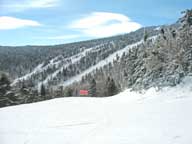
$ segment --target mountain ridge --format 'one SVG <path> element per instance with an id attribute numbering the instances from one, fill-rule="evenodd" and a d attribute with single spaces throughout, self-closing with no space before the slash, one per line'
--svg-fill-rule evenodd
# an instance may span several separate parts
<path id="1" fill-rule="evenodd" d="M 16 51 L 12 56 L 10 51 L 0 52 L 4 57 L 1 57 L 0 61 L 7 60 L 5 64 L 0 66 L 8 70 L 11 75 L 16 78 L 11 85 L 12 89 L 20 96 L 16 96 L 15 99 L 21 97 L 21 100 L 25 100 L 30 102 L 65 96 L 79 96 L 79 90 L 84 89 L 88 90 L 90 92 L 89 96 L 109 96 L 114 95 L 127 88 L 138 91 L 152 87 L 157 87 L 160 89 L 166 86 L 174 86 L 180 83 L 181 80 L 192 72 L 192 68 L 191 64 L 192 60 L 191 49 L 192 44 L 191 37 L 191 11 L 186 11 L 185 15 L 176 23 L 171 25 L 155 26 L 142 28 L 134 32 L 128 34 L 106 38 L 70 44 L 44 47 L 28 47 L 33 50 Z M 5 55 L 10 55 L 9 59 L 6 59 Z M 23 50 L 24 46 L 19 49 Z"/>

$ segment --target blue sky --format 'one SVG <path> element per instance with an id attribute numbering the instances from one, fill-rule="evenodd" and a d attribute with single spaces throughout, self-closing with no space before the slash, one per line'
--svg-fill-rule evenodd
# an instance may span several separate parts
<path id="1" fill-rule="evenodd" d="M 180 12 L 188 8 L 192 8 L 192 4 L 191 0 L 142 0 L 18 0 L 0 0 L 0 45 L 49 45 L 66 43 L 84 40 L 104 37 L 126 33 L 133 31 L 141 27 L 145 26 L 167 24 L 173 23 L 181 16 Z"/>

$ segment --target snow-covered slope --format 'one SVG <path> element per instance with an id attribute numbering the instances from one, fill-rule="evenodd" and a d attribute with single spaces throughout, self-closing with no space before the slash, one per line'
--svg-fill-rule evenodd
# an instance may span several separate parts
<path id="1" fill-rule="evenodd" d="M 67 86 L 75 82 L 77 82 L 81 80 L 84 75 L 85 77 L 85 75 L 90 73 L 97 69 L 106 65 L 113 62 L 113 60 L 116 60 L 117 56 L 116 58 L 117 54 L 120 58 L 122 56 L 124 52 L 127 53 L 128 53 L 129 50 L 142 44 L 143 42 L 143 40 L 141 40 L 137 42 L 132 44 L 128 45 L 122 49 L 119 50 L 113 53 L 107 57 L 103 60 L 99 61 L 96 65 L 90 67 L 81 73 L 73 77 L 72 77 L 68 80 L 64 81 L 61 85 L 63 86 Z M 155 39 L 159 36 L 153 36 L 149 38 L 148 39 L 148 40 L 152 40 L 154 43 Z"/>
<path id="2" fill-rule="evenodd" d="M 57 77 L 58 74 L 64 70 L 62 69 L 69 67 L 69 65 L 79 62 L 81 59 L 81 58 L 85 57 L 88 52 L 95 52 L 99 50 L 106 44 L 104 43 L 102 44 L 96 45 L 96 46 L 85 49 L 81 49 L 83 50 L 79 53 L 66 58 L 61 55 L 57 56 L 54 58 L 49 60 L 47 64 L 44 62 L 38 65 L 29 73 L 21 77 L 17 78 L 13 81 L 11 85 L 13 86 L 17 84 L 19 82 L 24 80 L 28 80 L 32 78 L 35 75 L 39 75 L 40 78 L 41 76 L 41 74 L 46 72 L 47 70 L 51 68 L 55 68 L 55 71 L 54 71 L 50 74 L 43 80 L 36 79 L 39 81 L 37 85 L 38 89 L 41 85 L 42 84 L 46 84 L 52 79 L 56 77 Z"/>
<path id="3" fill-rule="evenodd" d="M 121 49 L 116 50 L 104 59 L 99 60 L 96 64 L 90 66 L 86 69 L 77 74 L 70 77 L 65 80 L 60 80 L 62 79 L 58 78 L 59 73 L 62 73 L 64 68 L 69 68 L 69 66 L 73 64 L 77 64 L 81 59 L 86 57 L 88 53 L 93 53 L 97 51 L 101 50 L 105 48 L 104 45 L 107 44 L 111 45 L 110 44 L 114 47 L 116 47 L 115 43 L 112 41 L 105 43 L 100 44 L 86 49 L 82 49 L 82 51 L 69 57 L 64 57 L 61 55 L 56 56 L 56 57 L 51 59 L 47 62 L 43 62 L 40 64 L 29 73 L 25 75 L 14 80 L 11 85 L 13 86 L 17 84 L 22 81 L 26 81 L 32 79 L 37 82 L 35 84 L 39 89 L 42 84 L 46 85 L 51 81 L 53 81 L 53 79 L 58 79 L 58 83 L 57 85 L 67 86 L 73 83 L 74 82 L 80 81 L 82 77 L 89 73 L 93 72 L 96 69 L 108 64 L 114 60 L 115 60 L 117 55 L 121 57 L 124 52 L 126 52 L 125 53 L 129 51 L 129 49 L 136 47 L 139 45 L 143 44 L 143 39 L 140 40 L 140 41 L 130 44 Z M 148 38 L 148 40 L 156 41 L 157 35 Z M 51 73 L 50 71 L 51 68 Z"/>
<path id="4" fill-rule="evenodd" d="M 127 90 L 115 96 L 106 98 L 61 98 L 39 103 L 16 106 L 4 108 L 0 109 L 0 144 L 192 144 L 192 123 L 191 125 L 192 118 L 191 112 L 192 106 L 192 78 L 187 77 L 179 86 L 171 88 L 164 88 L 162 91 L 156 92 L 154 88 L 142 93 L 131 92 Z"/>
<path id="5" fill-rule="evenodd" d="M 21 77 L 14 80 L 12 84 L 13 85 L 14 85 L 18 82 L 20 81 L 29 79 L 33 75 L 41 73 L 45 71 L 49 68 L 52 67 L 56 67 L 57 69 L 53 74 L 49 75 L 48 76 L 42 83 L 47 83 L 47 81 L 51 78 L 56 77 L 57 74 L 62 71 L 63 68 L 69 66 L 69 65 L 74 63 L 78 61 L 84 56 L 85 56 L 86 53 L 98 47 L 93 47 L 91 48 L 86 49 L 79 53 L 70 57 L 64 58 L 60 55 L 55 57 L 56 58 L 51 59 L 46 66 L 42 66 L 44 65 L 44 63 L 40 64 L 35 68 L 34 69 L 33 71 Z M 100 46 L 99 44 L 98 46 Z"/>

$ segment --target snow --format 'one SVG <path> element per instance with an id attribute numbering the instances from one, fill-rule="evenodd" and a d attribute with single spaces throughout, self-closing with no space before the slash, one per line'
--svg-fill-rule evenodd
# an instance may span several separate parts
<path id="1" fill-rule="evenodd" d="M 43 81 L 39 81 L 37 85 L 37 89 L 39 90 L 42 84 L 46 85 L 50 80 L 56 77 L 60 73 L 58 72 L 62 72 L 63 68 L 65 68 L 69 66 L 71 64 L 77 63 L 82 57 L 86 56 L 86 53 L 91 52 L 98 51 L 100 48 L 101 47 L 105 45 L 107 43 L 103 43 L 90 48 L 84 49 L 79 53 L 70 57 L 65 58 L 61 55 L 57 56 L 49 61 L 47 65 L 44 66 L 44 63 L 39 64 L 33 71 L 25 75 L 14 80 L 12 84 L 11 84 L 12 86 L 16 84 L 20 81 L 30 79 L 33 75 L 38 74 L 39 74 L 45 71 L 49 68 L 53 68 L 55 65 L 56 70 L 52 73 L 47 76 Z M 82 77 L 89 73 L 93 72 L 96 69 L 108 64 L 114 60 L 116 59 L 116 55 L 118 55 L 120 58 L 124 52 L 128 52 L 128 50 L 137 46 L 143 43 L 143 40 L 141 40 L 137 42 L 129 45 L 124 48 L 117 51 L 112 54 L 105 59 L 100 61 L 95 65 L 90 67 L 81 73 L 67 80 L 60 84 L 58 85 L 67 86 L 75 82 L 76 82 L 80 81 Z M 153 36 L 149 38 L 148 39 L 148 40 L 152 40 L 154 41 L 157 37 L 158 36 Z M 110 42 L 114 45 L 113 41 Z"/>
<path id="2" fill-rule="evenodd" d="M 157 27 L 153 30 L 158 31 L 162 28 L 161 27 Z"/>
<path id="3" fill-rule="evenodd" d="M 3 144 L 78 144 L 192 144 L 192 127 L 191 123 L 192 119 L 191 111 L 192 107 L 192 77 L 187 77 L 181 84 L 175 87 L 169 87 L 165 88 L 160 91 L 156 91 L 154 87 L 141 93 L 133 92 L 127 90 L 113 97 L 101 98 L 87 98 L 83 97 L 65 98 L 60 98 L 43 102 L 9 107 L 0 109 L 0 143 Z"/>
<path id="4" fill-rule="evenodd" d="M 117 59 L 116 58 L 117 54 L 120 58 L 122 56 L 125 51 L 126 54 L 129 50 L 130 49 L 136 47 L 144 42 L 142 41 L 144 40 L 141 40 L 137 42 L 126 46 L 126 47 L 117 51 L 110 55 L 106 58 L 105 59 L 100 61 L 95 65 L 90 67 L 81 73 L 73 77 L 72 77 L 68 80 L 64 81 L 61 85 L 63 86 L 67 86 L 75 82 L 77 82 L 81 80 L 83 76 L 84 76 L 89 73 L 93 72 L 93 71 L 106 65 L 110 63 L 110 62 L 114 62 L 112 61 Z M 148 39 L 149 40 L 155 41 L 155 39 L 159 36 L 153 36 Z"/>
<path id="5" fill-rule="evenodd" d="M 87 52 L 94 51 L 96 51 L 106 43 L 104 43 L 102 44 L 96 45 L 96 46 L 85 49 L 84 49 L 79 53 L 66 58 L 62 58 L 64 57 L 61 55 L 57 56 L 50 60 L 49 60 L 48 64 L 44 66 L 44 62 L 40 64 L 36 67 L 35 67 L 33 71 L 21 77 L 17 78 L 13 81 L 11 85 L 13 86 L 19 82 L 20 81 L 30 79 L 33 75 L 38 74 L 39 74 L 45 71 L 49 68 L 55 67 L 57 70 L 54 72 L 50 74 L 46 77 L 46 79 L 41 82 L 38 83 L 38 89 L 40 88 L 41 84 L 47 84 L 48 82 L 48 81 L 57 76 L 57 74 L 63 70 L 63 68 L 65 68 L 69 66 L 69 65 L 77 62 L 80 61 L 81 58 L 85 56 Z M 70 60 L 72 61 L 69 61 Z"/>
<path id="6" fill-rule="evenodd" d="M 53 73 L 47 76 L 47 78 L 43 81 L 38 84 L 38 89 L 40 89 L 41 84 L 47 84 L 49 80 L 50 80 L 57 76 L 60 71 L 61 73 L 63 69 L 67 67 L 71 64 L 77 63 L 82 57 L 86 56 L 87 51 L 88 52 L 97 50 L 97 48 L 98 48 L 104 45 L 105 44 L 101 44 L 93 47 L 88 48 L 77 54 L 67 58 L 62 61 L 70 60 L 68 59 L 72 60 L 68 63 L 64 63 L 63 66 L 62 66 Z"/>
<path id="7" fill-rule="evenodd" d="M 14 80 L 11 85 L 13 86 L 14 85 L 20 81 L 29 79 L 30 78 L 35 74 L 40 73 L 46 70 L 50 67 L 53 67 L 55 65 L 57 67 L 61 61 L 58 61 L 58 58 L 62 56 L 60 55 L 56 57 L 48 61 L 50 62 L 45 66 L 43 68 L 44 63 L 39 64 L 37 67 L 35 67 L 33 71 L 29 73 L 28 73 L 25 75 Z"/>
<path id="8" fill-rule="evenodd" d="M 19 81 L 28 79 L 30 77 L 38 71 L 40 71 L 42 68 L 43 64 L 39 64 L 36 68 L 33 68 L 35 69 L 31 72 L 19 78 L 15 79 L 11 85 L 13 86 L 14 85 L 19 82 Z"/>

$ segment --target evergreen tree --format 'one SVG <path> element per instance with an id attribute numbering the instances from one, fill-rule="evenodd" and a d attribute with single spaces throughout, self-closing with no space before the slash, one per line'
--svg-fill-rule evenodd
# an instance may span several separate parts
<path id="1" fill-rule="evenodd" d="M 59 86 L 55 92 L 55 97 L 63 97 L 63 87 L 61 85 L 60 88 Z"/>
<path id="2" fill-rule="evenodd" d="M 46 90 L 44 85 L 43 84 L 41 85 L 40 94 L 43 100 L 46 100 Z"/>
<path id="3" fill-rule="evenodd" d="M 4 107 L 5 106 L 10 105 L 10 100 L 8 96 L 11 96 L 6 93 L 11 89 L 10 84 L 10 82 L 7 75 L 4 73 L 2 73 L 0 77 L 0 107 Z"/>
<path id="4" fill-rule="evenodd" d="M 0 79 L 0 96 L 5 96 L 6 93 L 9 89 L 10 91 L 10 82 L 7 75 L 3 73 L 2 72 Z"/>
<path id="5" fill-rule="evenodd" d="M 176 32 L 177 31 L 173 30 L 171 32 L 173 38 L 176 38 Z"/>
<path id="6" fill-rule="evenodd" d="M 106 88 L 106 96 L 112 96 L 118 93 L 118 89 L 113 79 L 113 78 L 108 77 L 107 79 L 106 86 L 107 90 Z"/>
<path id="7" fill-rule="evenodd" d="M 144 29 L 144 42 L 146 42 L 148 38 L 148 35 L 146 31 L 145 32 L 145 27 Z"/>
<path id="8" fill-rule="evenodd" d="M 66 97 L 70 97 L 73 96 L 73 89 L 69 87 L 67 88 L 65 88 L 64 93 L 65 98 Z"/>
<path id="9" fill-rule="evenodd" d="M 97 96 L 96 83 L 95 79 L 93 78 L 90 83 L 90 89 L 89 90 L 90 96 L 95 97 Z"/>

